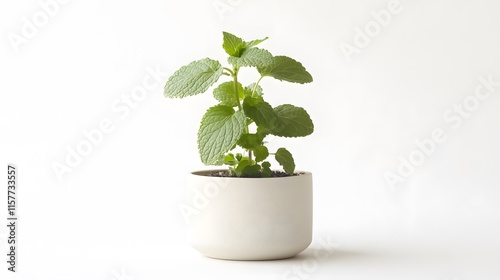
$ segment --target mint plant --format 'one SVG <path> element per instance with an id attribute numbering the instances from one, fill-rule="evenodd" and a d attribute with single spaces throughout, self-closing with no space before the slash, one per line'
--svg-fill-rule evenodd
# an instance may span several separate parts
<path id="1" fill-rule="evenodd" d="M 274 155 L 275 160 L 281 165 L 286 174 L 292 175 L 296 169 L 292 154 L 286 148 L 281 148 L 271 153 L 265 145 L 265 137 L 269 135 L 284 137 L 303 137 L 311 134 L 314 129 L 313 123 L 305 109 L 288 104 L 273 107 L 264 100 L 264 93 L 259 83 L 265 77 L 271 77 L 281 81 L 303 84 L 312 82 L 313 78 L 299 62 L 286 56 L 273 56 L 269 51 L 255 47 L 269 38 L 247 41 L 227 32 L 223 32 L 223 42 L 222 47 L 229 56 L 227 60 L 230 67 L 223 67 L 219 61 L 207 58 L 192 62 L 176 71 L 168 80 L 164 88 L 164 95 L 169 98 L 182 98 L 206 92 L 213 85 L 218 81 L 221 76 L 229 76 L 229 80 L 221 83 L 213 89 L 213 96 L 219 103 L 208 109 L 202 118 L 198 133 L 198 147 L 201 160 L 205 165 L 227 165 L 229 170 L 229 176 L 248 177 L 272 177 L 271 164 L 267 159 L 270 155 Z M 241 69 L 246 67 L 255 68 L 261 77 L 255 82 L 244 86 L 238 79 L 238 75 Z M 242 152 L 234 152 L 238 148 Z"/>

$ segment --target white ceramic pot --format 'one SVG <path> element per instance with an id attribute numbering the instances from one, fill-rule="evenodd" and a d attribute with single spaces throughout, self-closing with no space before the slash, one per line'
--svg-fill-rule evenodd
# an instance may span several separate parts
<path id="1" fill-rule="evenodd" d="M 277 178 L 228 178 L 207 176 L 207 171 L 200 171 L 189 174 L 187 182 L 187 198 L 192 210 L 188 224 L 188 234 L 191 246 L 204 255 L 213 258 L 235 260 L 269 260 L 293 257 L 307 248 L 312 240 L 312 209 L 313 205 L 312 174 L 308 172 L 300 172 L 302 175 Z"/>

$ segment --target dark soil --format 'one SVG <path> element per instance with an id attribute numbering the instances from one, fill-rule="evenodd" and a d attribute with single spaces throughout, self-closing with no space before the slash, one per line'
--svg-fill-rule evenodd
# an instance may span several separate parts
<path id="1" fill-rule="evenodd" d="M 282 177 L 297 176 L 302 174 L 304 173 L 298 173 L 288 174 L 284 172 L 280 171 L 272 171 L 271 176 L 268 178 L 278 177 Z M 235 176 L 230 176 L 228 171 L 226 170 L 222 170 L 224 171 L 214 171 L 207 174 L 207 176 L 216 177 L 237 177 Z M 243 178 L 262 178 L 259 176 L 251 176 L 253 177 L 247 176 L 240 176 Z"/>

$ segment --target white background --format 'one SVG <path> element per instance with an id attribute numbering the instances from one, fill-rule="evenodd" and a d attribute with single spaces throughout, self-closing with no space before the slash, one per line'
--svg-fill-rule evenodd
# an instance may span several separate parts
<path id="1" fill-rule="evenodd" d="M 500 167 L 500 86 L 496 85 L 482 101 L 473 96 L 482 78 L 500 81 L 500 1 L 460 1 L 401 0 L 395 3 L 399 12 L 392 14 L 385 27 L 375 22 L 373 14 L 388 9 L 388 0 L 324 1 L 203 0 L 189 1 L 75 1 L 49 7 L 52 15 L 44 18 L 44 2 L 31 1 L 3 1 L 0 5 L 0 162 L 2 173 L 0 244 L 1 279 L 186 279 L 194 275 L 198 279 L 420 279 L 435 280 L 500 279 L 500 181 L 498 174 Z M 306 108 L 315 122 L 315 134 L 301 139 L 271 139 L 270 146 L 284 145 L 294 154 L 298 169 L 313 171 L 315 192 L 314 241 L 310 248 L 294 259 L 268 262 L 234 262 L 206 259 L 190 248 L 185 239 L 185 223 L 178 207 L 183 203 L 185 173 L 202 168 L 196 149 L 196 133 L 203 111 L 214 103 L 210 93 L 183 100 L 164 99 L 162 90 L 167 77 L 184 64 L 208 56 L 225 62 L 221 31 L 228 31 L 249 40 L 270 36 L 262 48 L 300 60 L 314 77 L 312 85 L 283 84 L 271 79 L 261 82 L 271 105 L 290 103 Z M 18 165 L 18 273 L 7 272 L 6 171 L 8 162 Z M 390 186 L 385 177 L 390 171 L 397 176 L 402 160 L 419 154 L 416 142 L 430 138 L 435 129 L 442 131 L 445 140 L 435 146 L 400 183 Z M 66 164 L 69 151 L 86 141 L 84 133 L 97 129 L 104 120 L 112 127 L 82 160 L 58 177 L 53 164 Z M 146 78 L 153 86 L 128 106 L 122 99 L 131 97 Z M 453 109 L 466 100 L 469 110 L 459 124 Z M 372 32 L 368 42 L 361 44 L 357 28 L 363 32 L 368 25 Z M 347 44 L 358 50 L 349 56 L 342 50 Z M 29 22 L 38 24 L 27 32 Z M 249 84 L 254 76 L 246 73 Z M 318 252 L 327 258 L 317 259 Z M 157 71 L 156 81 L 150 73 Z"/>

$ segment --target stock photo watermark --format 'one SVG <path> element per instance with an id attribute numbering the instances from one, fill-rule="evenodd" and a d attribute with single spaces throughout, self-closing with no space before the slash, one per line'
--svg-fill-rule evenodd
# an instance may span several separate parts
<path id="1" fill-rule="evenodd" d="M 119 271 L 115 270 L 110 271 L 113 276 L 114 277 L 109 280 L 135 280 L 135 277 L 131 275 L 126 272 L 125 268 L 123 268 Z"/>
<path id="2" fill-rule="evenodd" d="M 203 186 L 202 190 L 192 189 L 192 193 L 188 194 L 188 197 L 190 197 L 190 201 L 187 203 L 181 203 L 179 206 L 179 210 L 186 224 L 190 224 L 192 217 L 198 215 L 205 209 L 209 206 L 210 202 L 214 199 L 227 187 L 229 183 L 229 179 L 224 177 L 218 177 L 217 180 L 213 180 Z"/>
<path id="3" fill-rule="evenodd" d="M 447 127 L 437 127 L 431 131 L 429 136 L 423 139 L 419 139 L 415 140 L 416 148 L 410 152 L 407 156 L 398 156 L 399 165 L 395 171 L 389 171 L 385 172 L 384 176 L 389 187 L 394 190 L 396 185 L 402 183 L 415 172 L 416 169 L 424 164 L 428 158 L 434 154 L 438 146 L 446 141 L 448 137 L 447 131 Z M 479 76 L 479 81 L 473 93 L 465 97 L 460 103 L 456 103 L 443 113 L 443 120 L 452 130 L 456 130 L 460 128 L 465 120 L 471 117 L 474 112 L 478 110 L 482 102 L 488 99 L 496 92 L 496 88 L 500 87 L 500 81 L 494 81 L 492 73 L 485 77 Z"/>
<path id="4" fill-rule="evenodd" d="M 147 74 L 142 78 L 141 83 L 133 87 L 129 93 L 123 94 L 112 102 L 110 109 L 112 117 L 103 117 L 94 128 L 82 130 L 82 139 L 75 144 L 66 146 L 66 154 L 63 161 L 53 161 L 51 166 L 59 182 L 63 183 L 63 176 L 67 173 L 73 172 L 77 167 L 81 165 L 84 159 L 92 153 L 95 148 L 102 144 L 108 134 L 112 133 L 115 129 L 117 124 L 124 121 L 130 114 L 136 108 L 149 96 L 151 92 L 157 89 L 164 81 L 167 73 L 161 71 L 157 64 L 156 68 L 146 67 Z"/>
<path id="5" fill-rule="evenodd" d="M 313 250 L 313 256 L 306 258 L 299 263 L 301 264 L 294 265 L 282 275 L 281 280 L 302 280 L 309 279 L 311 275 L 318 271 L 321 264 L 333 256 L 334 252 L 339 246 L 334 242 L 330 236 L 328 236 L 323 238 L 319 238 L 317 243 L 318 244 L 308 250 Z"/>
<path id="6" fill-rule="evenodd" d="M 386 9 L 382 9 L 377 12 L 372 10 L 370 13 L 372 19 L 366 22 L 362 28 L 356 27 L 354 28 L 355 34 L 352 40 L 352 43 L 341 42 L 339 46 L 344 56 L 348 62 L 351 62 L 351 56 L 361 53 L 362 50 L 369 46 L 374 39 L 381 34 L 382 31 L 389 26 L 393 19 L 393 17 L 403 11 L 403 7 L 398 0 L 392 0 L 388 2 Z"/>
<path id="7" fill-rule="evenodd" d="M 243 2 L 242 0 L 216 0 L 212 2 L 212 5 L 214 9 L 221 21 L 224 20 L 224 17 L 227 12 L 231 12 Z"/>
<path id="8" fill-rule="evenodd" d="M 41 29 L 48 25 L 52 18 L 56 17 L 59 13 L 62 7 L 70 2 L 72 0 L 41 0 L 38 2 L 39 8 L 29 17 L 25 17 L 27 16 L 21 18 L 22 23 L 18 32 L 9 32 L 7 35 L 10 43 L 15 53 L 19 53 L 21 46 L 26 44 L 33 38 L 37 36 Z"/>
<path id="9" fill-rule="evenodd" d="M 18 188 L 18 171 L 16 165 L 12 164 L 7 164 L 7 220 L 6 222 L 7 234 L 6 240 L 7 244 L 7 257 L 8 271 L 12 272 L 16 272 L 18 259 L 18 251 L 17 249 L 18 245 L 17 241 L 18 229 L 18 219 L 17 214 L 18 194 L 17 196 Z"/>

